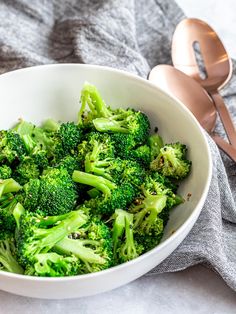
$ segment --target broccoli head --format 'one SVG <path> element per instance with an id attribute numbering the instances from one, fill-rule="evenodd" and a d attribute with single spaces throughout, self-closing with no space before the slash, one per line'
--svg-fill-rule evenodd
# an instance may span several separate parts
<path id="1" fill-rule="evenodd" d="M 147 116 L 140 111 L 136 111 L 133 109 L 123 109 L 119 108 L 114 110 L 107 106 L 103 100 L 99 92 L 96 87 L 86 82 L 81 93 L 81 108 L 79 114 L 79 124 L 84 122 L 88 123 L 88 121 L 93 124 L 96 130 L 100 132 L 123 133 L 128 134 L 132 134 L 135 139 L 136 145 L 141 144 L 146 141 L 149 134 L 150 126 L 149 120 Z M 85 116 L 86 105 L 88 105 L 90 112 Z"/>
<path id="2" fill-rule="evenodd" d="M 130 183 L 126 182 L 118 186 L 113 182 L 100 176 L 78 171 L 74 171 L 72 178 L 74 181 L 83 184 L 92 186 L 102 193 L 96 197 L 91 199 L 85 204 L 89 207 L 96 213 L 109 215 L 113 213 L 116 208 L 124 208 L 133 201 L 136 195 L 137 191 L 134 186 Z"/>
<path id="3" fill-rule="evenodd" d="M 177 142 L 172 144 L 167 144 L 160 149 L 160 152 L 156 158 L 152 161 L 150 166 L 153 171 L 157 171 L 167 177 L 179 180 L 183 179 L 189 174 L 191 167 L 191 163 L 186 157 L 187 148 L 186 145 Z"/>
<path id="4" fill-rule="evenodd" d="M 82 264 L 81 269 L 83 273 L 95 272 L 106 269 L 112 266 L 113 264 L 112 242 L 110 230 L 100 219 L 96 217 L 92 217 L 88 223 L 80 228 L 75 232 L 70 235 L 70 237 L 66 237 L 61 240 L 55 244 L 53 249 L 58 253 L 69 256 L 73 256 L 77 257 Z"/>
<path id="5" fill-rule="evenodd" d="M 27 153 L 25 145 L 20 136 L 16 132 L 9 130 L 7 131 L 3 130 L 1 131 L 0 132 L 0 162 L 4 163 L 8 163 L 10 164 L 16 161 L 22 160 L 26 154 Z"/>
<path id="6" fill-rule="evenodd" d="M 14 234 L 14 233 L 16 226 L 15 220 L 13 214 L 14 209 L 17 204 L 17 198 L 11 193 L 10 193 L 3 195 L 0 199 L 0 239 L 4 238 L 6 234 Z"/>
<path id="7" fill-rule="evenodd" d="M 15 242 L 13 236 L 11 235 L 12 236 L 8 236 L 5 238 L 0 240 L 0 270 L 10 272 L 12 273 L 23 274 L 24 272 L 23 268 L 21 267 L 17 261 L 16 256 L 16 251 Z"/>
<path id="8" fill-rule="evenodd" d="M 37 268 L 40 256 L 37 254 L 48 253 L 55 244 L 76 230 L 88 221 L 88 217 L 82 210 L 72 211 L 64 215 L 52 216 L 45 216 L 41 214 L 27 211 L 21 206 L 21 208 L 18 207 L 13 213 L 16 220 L 17 226 L 16 232 L 17 254 L 20 264 L 27 269 L 32 269 L 32 266 L 37 272 L 36 266 Z M 45 259 L 45 263 L 47 263 L 47 259 Z"/>
<path id="9" fill-rule="evenodd" d="M 81 270 L 81 266 L 76 257 L 72 256 L 65 256 L 58 254 L 54 252 L 49 252 L 45 253 L 40 253 L 35 255 L 34 259 L 35 261 L 33 265 L 28 265 L 25 271 L 25 275 L 48 277 L 56 277 L 73 276 L 78 274 Z"/>
<path id="10" fill-rule="evenodd" d="M 38 178 L 40 174 L 40 171 L 38 166 L 31 157 L 27 156 L 16 166 L 14 173 L 14 177 L 19 183 L 23 185 L 29 181 L 31 179 Z"/>
<path id="11" fill-rule="evenodd" d="M 12 171 L 10 167 L 6 165 L 2 165 L 1 167 L 0 165 L 0 180 L 8 179 L 11 178 L 12 174 Z"/>
<path id="12" fill-rule="evenodd" d="M 63 149 L 64 150 L 66 154 L 74 154 L 76 149 L 78 145 L 81 141 L 82 137 L 82 131 L 80 127 L 74 123 L 72 122 L 68 122 L 66 123 L 62 123 L 57 133 L 61 141 Z"/>
<path id="13" fill-rule="evenodd" d="M 28 182 L 24 188 L 25 196 L 23 205 L 30 211 L 34 211 L 38 210 L 46 215 L 58 215 L 66 213 L 74 209 L 76 202 L 77 196 L 77 192 L 76 187 L 71 177 L 68 173 L 66 169 L 62 168 L 48 168 L 39 179 L 32 179 Z"/>
<path id="14" fill-rule="evenodd" d="M 110 109 L 111 114 L 107 117 L 97 118 L 92 121 L 96 129 L 101 132 L 106 132 L 119 133 L 132 134 L 137 145 L 144 143 L 147 139 L 149 134 L 150 127 L 149 120 L 145 114 L 140 111 L 136 111 L 133 109 L 117 109 L 113 111 Z"/>

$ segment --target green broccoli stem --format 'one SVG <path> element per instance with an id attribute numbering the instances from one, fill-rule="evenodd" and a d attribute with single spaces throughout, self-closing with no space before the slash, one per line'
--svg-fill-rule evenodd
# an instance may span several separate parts
<path id="1" fill-rule="evenodd" d="M 14 179 L 10 178 L 11 179 L 0 180 L 0 198 L 5 194 L 15 192 L 17 192 L 22 188 L 20 184 L 17 183 Z"/>
<path id="2" fill-rule="evenodd" d="M 52 119 L 48 119 L 44 121 L 42 125 L 42 129 L 48 132 L 57 132 L 59 130 L 60 126 L 60 124 L 56 121 Z"/>
<path id="3" fill-rule="evenodd" d="M 113 247 L 114 257 L 117 258 L 117 250 L 119 241 L 122 243 L 121 239 L 125 231 L 125 243 L 121 245 L 120 252 L 120 257 L 126 260 L 130 260 L 138 256 L 135 247 L 133 235 L 133 214 L 129 213 L 124 210 L 120 209 L 117 209 L 114 214 L 115 220 L 113 226 L 113 232 L 112 236 L 113 240 Z"/>
<path id="4" fill-rule="evenodd" d="M 117 255 L 117 250 L 119 239 L 120 238 L 121 238 L 124 232 L 125 228 L 125 221 L 124 210 L 120 209 L 117 209 L 115 212 L 114 216 L 115 218 L 113 225 L 112 233 L 113 247 L 114 256 L 116 259 Z"/>
<path id="5" fill-rule="evenodd" d="M 112 182 L 102 177 L 75 170 L 72 175 L 72 177 L 73 181 L 79 183 L 92 186 L 96 188 L 100 191 L 105 195 L 111 195 L 111 190 L 115 189 L 116 187 L 116 185 Z"/>
<path id="6" fill-rule="evenodd" d="M 115 132 L 124 133 L 128 133 L 130 132 L 129 129 L 123 126 L 124 125 L 123 121 L 117 121 L 112 118 L 97 118 L 93 120 L 93 123 L 97 131 L 102 132 Z"/>
<path id="7" fill-rule="evenodd" d="M 75 240 L 65 237 L 65 238 L 55 244 L 53 247 L 54 250 L 59 253 L 71 256 L 71 255 L 75 256 L 80 259 L 85 263 L 89 263 L 89 264 L 93 263 L 98 264 L 103 264 L 106 262 L 105 259 L 100 256 L 101 255 L 96 254 L 94 250 L 89 247 L 86 247 L 86 245 L 94 247 L 101 245 L 98 241 L 85 239 L 79 239 Z"/>
<path id="8" fill-rule="evenodd" d="M 40 245 L 42 248 L 46 248 L 45 247 L 50 249 L 55 243 L 61 240 L 65 237 L 71 233 L 75 231 L 87 222 L 87 216 L 80 210 L 76 211 L 69 212 L 65 219 L 61 220 L 63 221 L 58 221 L 58 225 L 48 229 L 44 229 L 40 228 L 36 229 L 35 234 L 35 236 L 39 238 L 41 237 Z"/>
<path id="9" fill-rule="evenodd" d="M 164 145 L 163 139 L 158 134 L 154 134 L 154 135 L 149 136 L 148 141 L 149 147 L 150 145 L 151 153 L 151 161 L 153 160 L 159 155 L 160 151 L 160 150 Z"/>
<path id="10" fill-rule="evenodd" d="M 21 136 L 22 139 L 25 145 L 26 149 L 28 153 L 32 152 L 36 145 L 35 141 L 32 139 L 31 135 L 27 134 L 25 134 Z"/>
<path id="11" fill-rule="evenodd" d="M 7 271 L 12 273 L 23 274 L 24 272 L 23 268 L 19 265 L 15 258 L 13 257 L 12 252 L 14 249 L 12 244 L 10 241 L 12 240 L 3 240 L 1 241 L 0 242 L 0 269 L 3 270 Z M 2 268 L 1 266 L 2 264 Z"/>
<path id="12" fill-rule="evenodd" d="M 137 257 L 138 255 L 135 247 L 133 233 L 133 214 L 127 213 L 126 212 L 125 219 L 125 235 L 126 239 L 124 244 L 121 247 L 121 254 L 125 260 L 131 260 Z"/>

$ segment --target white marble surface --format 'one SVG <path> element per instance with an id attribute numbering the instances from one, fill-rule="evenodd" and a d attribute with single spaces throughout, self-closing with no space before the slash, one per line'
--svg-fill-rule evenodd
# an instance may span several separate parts
<path id="1" fill-rule="evenodd" d="M 231 314 L 236 313 L 236 294 L 231 289 L 227 287 L 222 279 L 215 273 L 201 266 L 196 266 L 192 268 L 178 273 L 157 275 L 150 277 L 143 277 L 125 286 L 115 290 L 95 296 L 81 299 L 65 300 L 45 300 L 25 298 L 13 295 L 0 291 L 0 314 L 32 314 L 51 314 L 63 313 L 72 314 L 76 313 L 85 314 L 111 314 L 121 313 L 138 314 L 154 313 L 165 314 L 190 314 L 195 313 L 220 314 L 224 313 Z M 190 17 L 197 17 L 203 19 L 209 23 L 219 34 L 232 57 L 236 57 L 236 0 L 226 0 L 222 1 L 214 0 L 177 0 L 177 2 L 184 11 Z"/>

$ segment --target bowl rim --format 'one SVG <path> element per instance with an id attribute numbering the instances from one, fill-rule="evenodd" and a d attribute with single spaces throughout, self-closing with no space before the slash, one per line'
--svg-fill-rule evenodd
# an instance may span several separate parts
<path id="1" fill-rule="evenodd" d="M 39 71 L 43 69 L 61 67 L 72 67 L 85 68 L 114 73 L 127 77 L 129 79 L 148 85 L 153 89 L 156 89 L 167 97 L 175 101 L 176 105 L 179 105 L 181 111 L 186 112 L 190 117 L 193 123 L 194 123 L 202 137 L 206 150 L 207 154 L 206 156 L 208 161 L 207 178 L 202 194 L 199 201 L 190 215 L 178 229 L 166 239 L 154 248 L 132 260 L 112 267 L 107 269 L 92 273 L 75 275 L 76 276 L 56 277 L 40 277 L 28 275 L 12 273 L 0 270 L 0 276 L 6 277 L 18 280 L 20 280 L 50 282 L 63 282 L 88 279 L 105 275 L 127 267 L 140 262 L 153 255 L 159 250 L 167 246 L 186 230 L 192 220 L 194 225 L 201 211 L 207 196 L 212 176 L 212 158 L 209 145 L 204 131 L 195 117 L 189 109 L 179 100 L 175 96 L 171 95 L 164 90 L 148 80 L 130 72 L 112 67 L 93 64 L 69 63 L 54 63 L 52 64 L 47 64 L 31 66 L 13 70 L 11 70 L 0 75 L 0 81 L 6 77 L 13 75 L 17 73 L 35 71 Z M 186 237 L 191 230 L 193 226 L 191 228 L 185 237 Z"/>

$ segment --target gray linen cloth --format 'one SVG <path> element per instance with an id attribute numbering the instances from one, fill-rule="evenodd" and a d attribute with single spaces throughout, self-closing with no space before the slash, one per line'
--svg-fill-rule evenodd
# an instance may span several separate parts
<path id="1" fill-rule="evenodd" d="M 171 63 L 170 48 L 172 35 L 176 25 L 184 17 L 181 11 L 174 2 L 162 0 L 79 0 L 57 0 L 53 1 L 39 0 L 1 0 L 0 5 L 0 73 L 18 68 L 41 64 L 61 62 L 89 63 L 109 66 L 129 71 L 146 78 L 151 68 L 158 64 Z M 229 158 L 219 151 L 215 144 L 209 139 L 213 160 L 213 176 L 208 196 L 200 217 L 190 233 L 180 246 L 161 264 L 148 274 L 178 271 L 199 263 L 204 264 L 218 272 L 231 288 L 236 289 L 236 209 L 235 205 L 236 195 L 236 165 Z M 223 94 L 231 112 L 235 114 L 236 97 L 234 91 L 236 87 L 236 72 L 229 85 L 224 89 Z M 224 134 L 221 126 L 218 122 L 217 130 L 220 134 Z"/>

